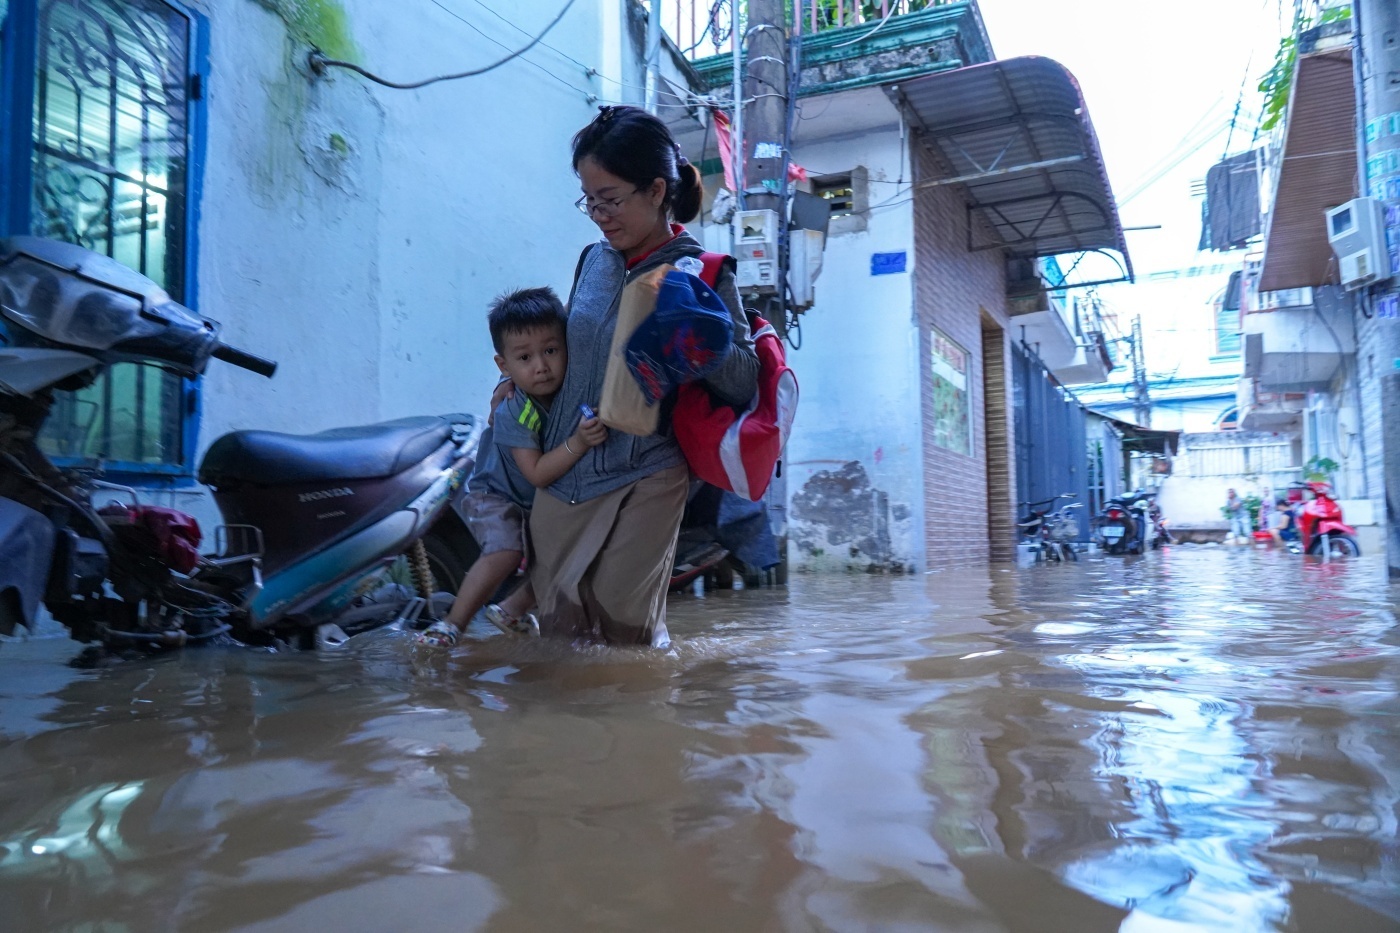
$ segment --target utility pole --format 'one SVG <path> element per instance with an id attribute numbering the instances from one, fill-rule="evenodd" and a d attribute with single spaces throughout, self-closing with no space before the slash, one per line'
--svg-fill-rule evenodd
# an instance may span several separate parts
<path id="1" fill-rule="evenodd" d="M 1353 0 L 1354 65 L 1358 92 L 1358 153 L 1360 165 L 1361 195 L 1374 197 L 1384 205 L 1389 239 L 1400 236 L 1400 198 L 1395 197 L 1395 175 L 1385 176 L 1400 145 L 1400 137 L 1387 129 L 1375 134 L 1366 130 L 1384 117 L 1400 111 L 1400 20 L 1400 6 L 1393 0 Z M 1393 315 L 1374 312 L 1382 306 L 1394 307 L 1397 278 L 1373 287 L 1358 297 L 1370 321 L 1357 320 L 1359 333 L 1367 324 L 1375 328 L 1374 355 L 1371 365 L 1379 385 L 1387 541 L 1387 559 L 1390 579 L 1400 579 L 1400 320 Z"/>
<path id="2" fill-rule="evenodd" d="M 789 88 L 788 43 L 784 0 L 748 0 L 747 28 L 742 37 L 735 38 L 745 49 L 746 75 L 743 91 L 744 100 L 753 100 L 744 116 L 742 203 L 745 210 L 774 210 L 777 214 L 781 257 L 786 239 L 786 163 L 784 147 Z M 786 320 L 785 283 L 780 276 L 776 293 L 766 297 L 762 315 L 782 332 Z"/>
<path id="3" fill-rule="evenodd" d="M 1142 427 L 1151 427 L 1151 402 L 1148 387 L 1141 321 L 1140 314 L 1134 318 L 1131 341 L 1131 349 L 1134 393 L 1133 397 L 1134 413 L 1137 424 Z"/>
<path id="4" fill-rule="evenodd" d="M 650 5 L 646 43 L 646 65 L 647 69 L 645 87 L 645 108 L 653 114 L 658 112 L 660 76 L 661 14 L 662 0 L 650 0 Z"/>

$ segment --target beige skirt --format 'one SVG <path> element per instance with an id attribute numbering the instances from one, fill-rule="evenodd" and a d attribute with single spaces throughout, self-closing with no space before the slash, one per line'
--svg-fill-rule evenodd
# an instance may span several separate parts
<path id="1" fill-rule="evenodd" d="M 605 495 L 577 504 L 566 503 L 544 491 L 536 496 L 530 522 L 534 558 L 531 571 L 542 635 L 591 638 L 611 644 L 637 644 L 663 647 L 670 642 L 665 622 L 666 594 L 674 560 L 677 537 L 689 486 L 689 470 L 682 465 L 665 469 Z"/>

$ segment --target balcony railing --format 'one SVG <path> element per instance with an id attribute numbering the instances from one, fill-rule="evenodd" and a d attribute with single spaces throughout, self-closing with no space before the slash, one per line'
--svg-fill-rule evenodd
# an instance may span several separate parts
<path id="1" fill-rule="evenodd" d="M 1284 474 L 1296 473 L 1300 468 L 1291 440 L 1269 443 L 1259 443 L 1230 446 L 1189 447 L 1186 462 L 1177 466 L 1181 474 L 1199 477 L 1215 477 Z"/>
<path id="2" fill-rule="evenodd" d="M 662 27 L 676 45 L 688 58 L 697 59 L 731 51 L 731 3 L 740 3 L 741 31 L 746 22 L 747 6 L 746 0 L 649 0 L 661 4 Z M 964 0 L 802 0 L 797 6 L 802 17 L 796 28 L 805 35 L 865 24 L 877 25 L 887 18 L 968 1 Z M 788 16 L 793 14 L 795 0 L 788 0 Z"/>

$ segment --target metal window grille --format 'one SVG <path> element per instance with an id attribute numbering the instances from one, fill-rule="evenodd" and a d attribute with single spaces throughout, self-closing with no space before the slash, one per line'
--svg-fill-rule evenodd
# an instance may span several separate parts
<path id="1" fill-rule="evenodd" d="M 40 0 L 33 111 L 31 233 L 71 242 L 112 257 L 158 282 L 179 301 L 184 297 L 191 24 L 187 18 L 160 0 Z M 185 397 L 180 378 L 153 367 L 124 363 L 112 367 L 91 386 L 78 392 L 60 393 L 40 444 L 50 456 L 140 464 L 178 464 L 182 461 Z"/>
<path id="2" fill-rule="evenodd" d="M 662 28 L 684 53 L 692 59 L 729 52 L 731 48 L 729 30 L 731 3 L 739 1 L 741 17 L 747 16 L 746 4 L 739 0 L 648 0 L 647 5 L 660 2 Z M 888 17 L 917 12 L 966 0 L 808 0 L 804 3 L 802 22 L 796 25 L 800 32 L 810 35 L 826 30 L 876 23 Z"/>
<path id="3" fill-rule="evenodd" d="M 852 177 L 848 175 L 826 176 L 814 183 L 814 193 L 827 201 L 830 206 L 831 219 L 852 214 L 855 209 L 855 196 Z"/>
<path id="4" fill-rule="evenodd" d="M 1189 452 L 1189 471 L 1192 476 L 1248 476 L 1296 470 L 1299 466 L 1291 442 L 1268 444 L 1192 448 Z"/>

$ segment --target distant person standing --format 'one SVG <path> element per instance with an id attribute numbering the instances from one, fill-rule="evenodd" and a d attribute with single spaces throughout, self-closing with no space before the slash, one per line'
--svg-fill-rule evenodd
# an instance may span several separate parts
<path id="1" fill-rule="evenodd" d="M 1266 486 L 1262 488 L 1257 524 L 1260 531 L 1272 531 L 1275 512 L 1275 501 L 1270 488 Z"/>
<path id="2" fill-rule="evenodd" d="M 1244 501 L 1234 488 L 1228 488 L 1227 493 L 1227 498 L 1225 510 L 1229 523 L 1229 539 L 1231 543 L 1237 543 L 1237 539 L 1247 540 L 1250 536 L 1249 517 Z"/>

